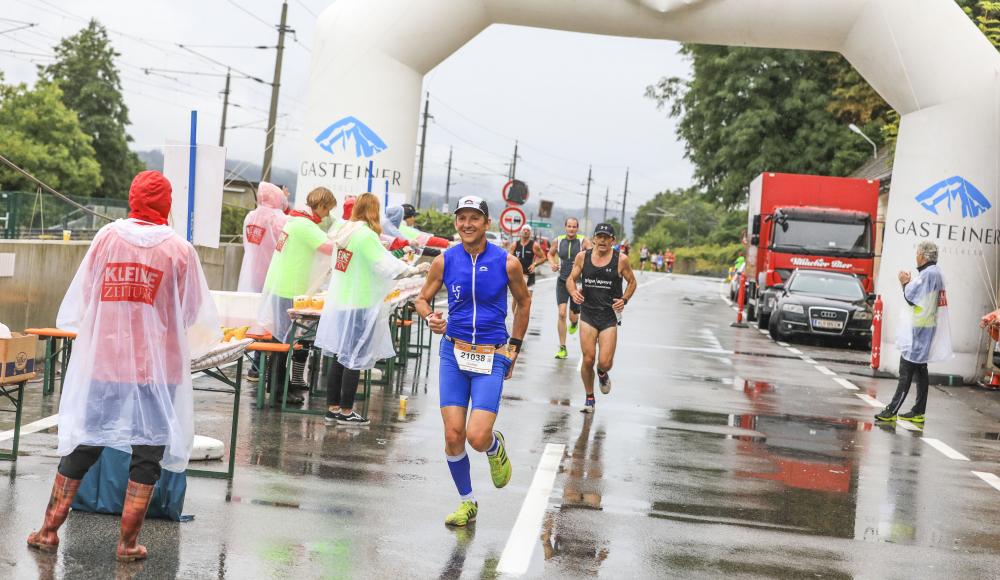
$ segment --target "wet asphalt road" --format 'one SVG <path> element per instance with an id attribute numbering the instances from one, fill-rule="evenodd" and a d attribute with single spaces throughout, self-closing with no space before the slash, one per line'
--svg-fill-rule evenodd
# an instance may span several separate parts
<path id="1" fill-rule="evenodd" d="M 1000 395 L 963 388 L 932 388 L 928 423 L 923 431 L 872 425 L 875 400 L 888 401 L 895 383 L 865 376 L 867 353 L 815 345 L 783 347 L 753 329 L 730 329 L 735 314 L 721 297 L 719 280 L 647 274 L 624 316 L 610 396 L 598 395 L 596 415 L 583 416 L 577 336 L 570 337 L 570 359 L 555 361 L 554 281 L 539 282 L 524 354 L 506 387 L 498 427 L 505 432 L 515 477 L 506 489 L 493 489 L 485 457 L 473 453 L 473 483 L 480 505 L 479 521 L 467 530 L 449 530 L 441 522 L 459 502 L 445 464 L 436 385 L 437 364 L 411 370 L 401 391 L 376 387 L 368 409 L 374 423 L 367 430 L 325 426 L 321 418 L 254 410 L 250 395 L 243 396 L 235 482 L 189 478 L 185 512 L 196 517 L 189 523 L 147 521 L 140 538 L 152 555 L 146 563 L 115 565 L 116 517 L 71 513 L 56 557 L 33 554 L 23 538 L 40 523 L 56 465 L 54 429 L 23 436 L 20 461 L 0 463 L 0 578 L 460 578 L 496 578 L 514 527 L 548 443 L 565 446 L 552 487 L 528 533 L 527 577 L 692 578 L 740 577 L 823 578 L 995 578 L 1000 576 L 1000 493 L 972 472 L 1000 474 Z M 228 440 L 230 399 L 223 394 L 198 393 L 197 433 Z M 32 385 L 24 424 L 52 414 L 57 401 L 41 401 L 39 384 Z M 399 415 L 399 394 L 410 396 L 406 416 Z M 7 415 L 0 415 L 0 431 L 10 427 Z"/>

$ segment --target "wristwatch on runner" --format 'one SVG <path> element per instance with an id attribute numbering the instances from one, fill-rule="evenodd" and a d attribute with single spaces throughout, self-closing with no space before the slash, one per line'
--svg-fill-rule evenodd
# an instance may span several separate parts
<path id="1" fill-rule="evenodd" d="M 513 337 L 509 339 L 508 346 L 508 351 L 513 351 L 515 354 L 519 352 L 523 343 L 523 339 L 517 339 Z"/>

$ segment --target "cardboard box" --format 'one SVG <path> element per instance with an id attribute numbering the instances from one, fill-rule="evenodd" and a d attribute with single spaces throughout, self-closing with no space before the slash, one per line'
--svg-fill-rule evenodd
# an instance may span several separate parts
<path id="1" fill-rule="evenodd" d="M 0 339 L 0 384 L 18 383 L 35 377 L 35 357 L 38 340 L 37 336 L 23 334 L 14 332 L 10 339 Z"/>

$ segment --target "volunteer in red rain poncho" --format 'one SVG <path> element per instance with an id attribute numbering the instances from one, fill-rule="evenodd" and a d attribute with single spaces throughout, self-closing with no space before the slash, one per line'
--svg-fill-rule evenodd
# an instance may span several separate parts
<path id="1" fill-rule="evenodd" d="M 284 192 L 275 185 L 267 182 L 261 182 L 258 187 L 257 198 L 258 207 L 247 214 L 243 228 L 243 237 L 244 255 L 238 285 L 238 292 L 261 292 L 277 242 L 287 218 L 284 212 L 287 202 Z"/>
<path id="2" fill-rule="evenodd" d="M 136 176 L 129 191 L 130 219 L 116 221 L 99 230 L 67 292 L 58 314 L 58 327 L 78 333 L 63 385 L 58 423 L 58 453 L 62 457 L 42 530 L 29 536 L 28 544 L 50 552 L 58 546 L 57 530 L 63 521 L 82 478 L 107 446 L 133 454 L 117 553 L 120 560 L 145 558 L 145 548 L 135 544 L 160 468 L 182 473 L 187 466 L 193 442 L 193 408 L 190 361 L 222 340 L 217 315 L 195 248 L 177 235 L 167 223 L 171 201 L 171 185 L 159 171 L 145 171 Z"/>
<path id="3" fill-rule="evenodd" d="M 875 416 L 877 420 L 894 420 L 898 418 L 923 423 L 928 393 L 928 363 L 947 360 L 953 357 L 945 285 L 941 269 L 937 266 L 938 248 L 933 242 L 923 241 L 918 244 L 916 256 L 917 274 L 911 277 L 910 272 L 902 270 L 898 275 L 905 301 L 897 327 L 897 347 L 900 353 L 898 386 L 893 398 L 889 405 Z M 917 387 L 917 398 L 911 411 L 897 415 L 907 396 L 911 383 L 915 380 Z"/>
<path id="4" fill-rule="evenodd" d="M 328 376 L 327 392 L 328 408 L 326 419 L 346 424 L 364 425 L 369 421 L 352 410 L 361 371 L 373 368 L 377 361 L 396 356 L 388 324 L 389 310 L 384 300 L 394 285 L 394 279 L 403 274 L 417 272 L 385 249 L 380 241 L 381 226 L 378 197 L 366 192 L 355 201 L 350 221 L 334 226 L 329 235 L 332 242 L 332 277 L 317 331 L 316 344 L 328 356 L 336 356 Z"/>

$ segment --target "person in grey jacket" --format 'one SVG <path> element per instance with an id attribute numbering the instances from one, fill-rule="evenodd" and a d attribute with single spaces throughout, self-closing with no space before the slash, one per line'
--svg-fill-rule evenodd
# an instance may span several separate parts
<path id="1" fill-rule="evenodd" d="M 924 241 L 918 244 L 916 256 L 917 273 L 914 277 L 907 271 L 900 271 L 898 277 L 906 303 L 897 334 L 897 346 L 900 352 L 899 377 L 896 391 L 891 402 L 874 417 L 879 421 L 891 421 L 901 419 L 917 423 L 924 423 L 929 384 L 928 373 L 928 363 L 947 359 L 952 357 L 947 314 L 947 301 L 943 276 L 937 264 L 938 248 L 933 242 Z M 915 404 L 909 412 L 898 414 L 915 379 L 917 391 Z"/>

